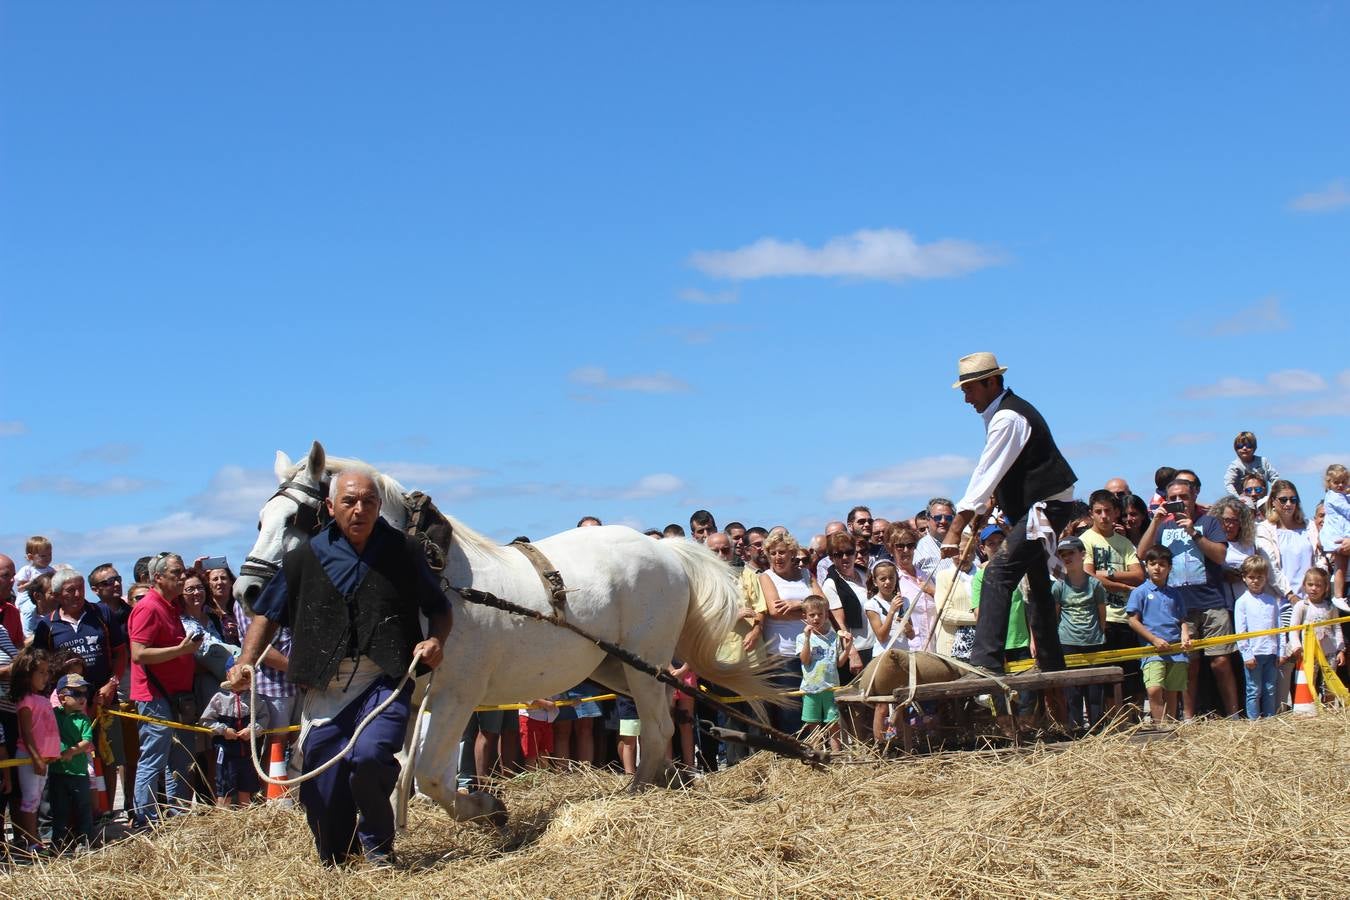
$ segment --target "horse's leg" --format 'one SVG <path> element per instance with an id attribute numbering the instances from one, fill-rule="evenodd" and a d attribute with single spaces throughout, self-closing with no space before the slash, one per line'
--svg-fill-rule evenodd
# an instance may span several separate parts
<path id="1" fill-rule="evenodd" d="M 417 786 L 440 805 L 457 821 L 488 821 L 501 828 L 507 821 L 506 809 L 499 799 L 483 791 L 461 793 L 457 790 L 458 744 L 474 708 L 460 685 L 446 684 L 442 690 L 437 690 L 440 685 L 433 683 L 429 704 L 432 710 L 415 767 Z M 481 695 L 481 686 L 474 696 Z"/>
<path id="2" fill-rule="evenodd" d="M 674 732 L 674 725 L 667 702 L 665 686 L 650 676 L 631 669 L 627 674 L 629 691 L 635 702 L 641 724 L 641 731 L 638 739 L 640 756 L 633 787 L 656 783 L 659 775 L 667 769 L 666 753 Z"/>

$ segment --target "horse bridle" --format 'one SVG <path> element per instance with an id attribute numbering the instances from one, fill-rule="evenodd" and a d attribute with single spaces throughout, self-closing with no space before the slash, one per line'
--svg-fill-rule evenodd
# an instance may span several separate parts
<path id="1" fill-rule="evenodd" d="M 268 501 L 284 496 L 297 503 L 297 511 L 285 519 L 284 526 L 299 528 L 312 538 L 328 523 L 325 502 L 329 482 L 325 481 L 316 487 L 290 479 L 281 483 L 276 491 Z M 240 574 L 269 580 L 279 572 L 281 566 L 280 562 L 273 562 L 248 555 L 240 567 Z M 287 491 L 295 491 L 304 496 L 298 497 Z"/>

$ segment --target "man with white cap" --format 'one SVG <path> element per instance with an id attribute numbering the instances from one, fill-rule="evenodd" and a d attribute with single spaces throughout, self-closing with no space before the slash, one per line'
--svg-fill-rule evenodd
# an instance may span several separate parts
<path id="1" fill-rule="evenodd" d="M 962 533 L 972 519 L 988 515 L 991 494 L 1012 526 L 1008 529 L 1004 552 L 991 559 L 985 571 L 978 624 L 969 663 L 993 672 L 1002 672 L 1005 660 L 1004 649 L 1013 590 L 1025 574 L 1031 590 L 1026 603 L 1040 667 L 1044 671 L 1062 670 L 1065 666 L 1059 638 L 1048 565 L 1050 551 L 1039 537 L 1029 534 L 1028 521 L 1041 528 L 1050 527 L 1056 537 L 1069 521 L 1076 475 L 1059 450 L 1044 419 L 1032 405 L 1005 387 L 1002 368 L 993 353 L 978 352 L 959 359 L 957 380 L 954 384 L 985 421 L 986 443 L 964 496 L 958 501 L 956 513 L 941 547 L 943 557 L 956 557 Z"/>

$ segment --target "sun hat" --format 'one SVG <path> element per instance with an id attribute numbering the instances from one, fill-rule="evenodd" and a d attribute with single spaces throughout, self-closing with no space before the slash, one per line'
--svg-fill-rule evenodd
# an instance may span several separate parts
<path id="1" fill-rule="evenodd" d="M 958 363 L 958 380 L 951 386 L 958 389 L 968 382 L 980 380 L 1005 373 L 1008 369 L 1000 366 L 994 354 L 989 352 L 978 352 L 962 357 Z"/>

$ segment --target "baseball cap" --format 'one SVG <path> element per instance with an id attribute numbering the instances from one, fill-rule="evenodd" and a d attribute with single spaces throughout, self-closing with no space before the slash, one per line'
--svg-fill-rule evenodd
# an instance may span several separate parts
<path id="1" fill-rule="evenodd" d="M 1057 547 L 1057 552 L 1061 552 L 1067 550 L 1076 550 L 1081 552 L 1085 552 L 1085 546 L 1081 539 L 1077 537 L 1070 537 L 1060 541 Z"/>
<path id="2" fill-rule="evenodd" d="M 76 691 L 87 692 L 88 686 L 88 681 L 81 675 L 76 673 L 72 673 L 61 677 L 57 682 L 56 689 L 58 694 L 69 691 Z"/>
<path id="3" fill-rule="evenodd" d="M 979 540 L 982 542 L 986 541 L 992 535 L 996 533 L 1001 534 L 1005 534 L 1004 528 L 997 524 L 989 524 L 982 529 L 979 533 Z"/>

